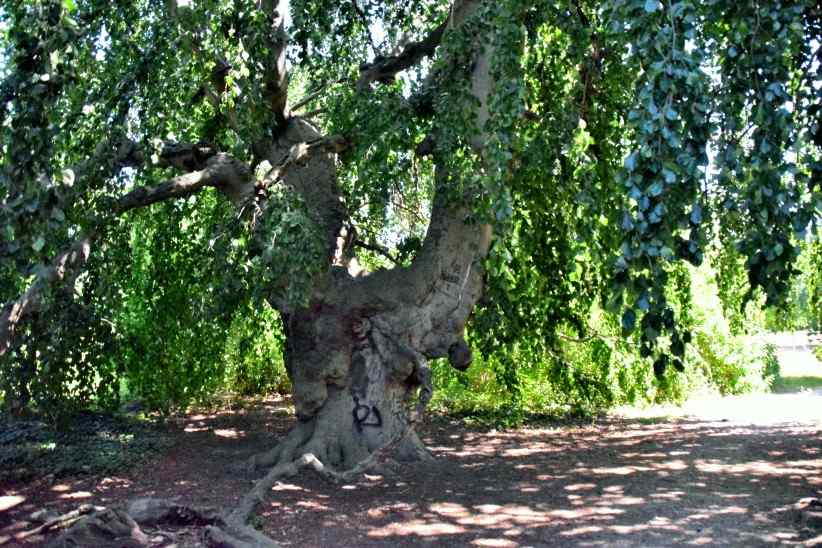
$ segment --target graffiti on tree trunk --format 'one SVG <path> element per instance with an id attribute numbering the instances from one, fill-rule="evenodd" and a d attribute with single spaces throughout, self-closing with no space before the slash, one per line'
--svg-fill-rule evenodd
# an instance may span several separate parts
<path id="1" fill-rule="evenodd" d="M 382 427 L 382 418 L 378 408 L 374 405 L 370 406 L 361 404 L 357 395 L 353 395 L 354 405 L 352 414 L 355 427 L 359 433 L 362 433 L 364 427 Z"/>

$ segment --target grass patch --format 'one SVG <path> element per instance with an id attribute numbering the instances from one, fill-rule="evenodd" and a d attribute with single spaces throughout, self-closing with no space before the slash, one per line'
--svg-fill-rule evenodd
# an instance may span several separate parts
<path id="1" fill-rule="evenodd" d="M 776 393 L 788 393 L 822 389 L 822 346 L 817 346 L 811 350 L 819 362 L 818 368 L 803 368 L 797 371 L 797 375 L 782 375 L 778 369 L 772 386 L 772 391 Z"/>
<path id="2" fill-rule="evenodd" d="M 0 480 L 16 479 L 23 480 L 53 474 L 57 477 L 90 474 L 110 474 L 125 469 L 171 446 L 171 437 L 154 423 L 126 417 L 113 416 L 99 413 L 83 412 L 76 415 L 64 427 L 58 428 L 36 420 L 21 421 L 0 416 Z"/>
<path id="3" fill-rule="evenodd" d="M 784 393 L 799 392 L 805 390 L 809 390 L 822 389 L 822 376 L 791 376 L 787 377 L 779 377 L 775 382 L 773 388 L 773 392 L 778 393 Z"/>

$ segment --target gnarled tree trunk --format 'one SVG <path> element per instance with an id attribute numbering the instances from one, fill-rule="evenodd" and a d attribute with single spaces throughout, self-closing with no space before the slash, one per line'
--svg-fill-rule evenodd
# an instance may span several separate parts
<path id="1" fill-rule="evenodd" d="M 348 469 L 364 459 L 372 452 L 388 444 L 396 443 L 394 457 L 402 460 L 426 458 L 427 453 L 413 429 L 413 422 L 420 416 L 431 395 L 431 375 L 427 360 L 447 356 L 452 365 L 463 370 L 471 361 L 470 351 L 462 336 L 468 315 L 482 292 L 482 271 L 479 261 L 486 255 L 491 235 L 488 226 L 465 224 L 463 212 L 436 206 L 424 247 L 411 267 L 379 272 L 363 277 L 352 277 L 340 269 L 333 269 L 324 280 L 309 308 L 284 313 L 286 366 L 292 382 L 298 424 L 281 445 L 257 463 L 262 465 L 288 461 L 309 452 L 336 469 Z"/>
<path id="2" fill-rule="evenodd" d="M 332 278 L 327 288 L 309 309 L 287 314 L 284 319 L 286 335 L 286 363 L 292 383 L 298 423 L 287 439 L 266 461 L 287 461 L 311 452 L 324 462 L 338 469 L 349 469 L 380 447 L 396 442 L 394 457 L 401 460 L 425 459 L 427 453 L 413 429 L 413 423 L 423 411 L 431 393 L 431 376 L 428 359 L 447 356 L 454 367 L 465 368 L 470 362 L 470 351 L 462 336 L 466 319 L 481 292 L 481 269 L 478 262 L 487 251 L 490 233 L 487 227 L 464 224 L 460 217 L 443 218 L 450 230 L 438 230 L 436 221 L 429 231 L 428 246 L 411 268 L 377 273 L 364 278 Z"/>
<path id="3" fill-rule="evenodd" d="M 423 246 L 411 265 L 363 275 L 348 274 L 350 250 L 344 227 L 346 213 L 342 207 L 331 154 L 313 156 L 301 167 L 288 172 L 283 180 L 302 196 L 326 240 L 330 269 L 317 283 L 308 309 L 289 310 L 280 305 L 286 332 L 285 362 L 292 384 L 298 424 L 278 447 L 256 460 L 258 465 L 284 463 L 309 453 L 338 470 L 350 469 L 381 447 L 392 445 L 392 457 L 402 460 L 427 458 L 428 453 L 412 428 L 431 396 L 430 358 L 448 357 L 454 368 L 468 367 L 472 357 L 463 336 L 465 324 L 482 291 L 482 262 L 491 243 L 490 226 L 468 222 L 468 210 L 451 207 L 440 190 L 433 205 L 431 220 Z M 477 101 L 475 126 L 482 128 L 488 118 L 487 100 L 492 86 L 488 48 L 478 48 L 471 76 L 471 90 Z M 309 142 L 320 137 L 308 123 L 293 118 L 269 155 L 272 165 L 282 161 L 297 142 Z M 452 31 L 481 6 L 479 1 L 457 1 L 453 7 L 444 32 Z M 481 153 L 485 136 L 480 132 L 471 142 Z M 440 167 L 436 180 L 447 180 Z M 436 30 L 437 40 L 444 33 L 442 28 Z"/>

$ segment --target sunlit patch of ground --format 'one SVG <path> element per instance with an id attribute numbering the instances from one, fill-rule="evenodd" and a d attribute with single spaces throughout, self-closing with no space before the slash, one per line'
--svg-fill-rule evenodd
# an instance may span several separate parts
<path id="1" fill-rule="evenodd" d="M 817 357 L 819 353 L 814 351 L 814 347 L 820 344 L 820 338 L 809 336 L 806 332 L 774 334 L 769 337 L 770 341 L 777 346 L 781 370 L 779 379 L 774 387 L 774 391 L 779 393 L 806 392 L 822 395 L 822 364 Z"/>
<path id="2" fill-rule="evenodd" d="M 684 545 L 769 546 L 776 544 L 799 544 L 806 540 L 796 526 L 793 505 L 799 498 L 818 494 L 822 488 L 822 449 L 819 426 L 808 423 L 758 425 L 688 418 L 659 421 L 612 418 L 583 426 L 526 428 L 513 431 L 468 431 L 456 436 L 454 423 L 432 425 L 426 439 L 438 458 L 434 464 L 405 467 L 400 476 L 374 476 L 365 481 L 345 486 L 345 491 L 311 476 L 300 479 L 301 490 L 279 488 L 263 511 L 264 529 L 282 543 L 303 546 L 355 545 L 360 546 L 656 546 Z M 299 503 L 305 499 L 323 501 L 309 510 Z"/>
<path id="3" fill-rule="evenodd" d="M 815 539 L 797 525 L 794 503 L 803 497 L 822 495 L 822 395 L 808 390 L 797 393 L 763 394 L 725 398 L 709 395 L 693 399 L 683 407 L 657 407 L 641 410 L 623 410 L 623 414 L 580 427 L 525 428 L 514 431 L 454 431 L 453 423 L 434 428 L 425 439 L 439 460 L 433 465 L 412 468 L 402 482 L 391 478 L 351 487 L 343 499 L 323 482 L 307 477 L 300 493 L 292 491 L 265 510 L 266 530 L 281 542 L 320 547 L 336 543 L 363 546 L 717 546 L 747 546 L 802 545 Z M 322 497 L 331 510 L 322 513 L 323 527 L 309 530 L 300 525 L 318 518 L 301 511 L 293 502 L 305 497 Z M 780 356 L 786 378 L 814 377 L 818 363 L 799 362 L 786 348 L 780 348 Z"/>
<path id="4" fill-rule="evenodd" d="M 662 420 L 688 417 L 704 420 L 737 422 L 764 425 L 795 422 L 799 423 L 822 424 L 822 365 L 813 354 L 813 343 L 805 332 L 768 335 L 768 341 L 776 346 L 780 367 L 780 378 L 774 387 L 774 393 L 724 397 L 711 394 L 693 398 L 681 407 L 673 406 L 652 406 L 645 408 L 619 408 L 616 413 L 627 418 L 651 420 Z"/>

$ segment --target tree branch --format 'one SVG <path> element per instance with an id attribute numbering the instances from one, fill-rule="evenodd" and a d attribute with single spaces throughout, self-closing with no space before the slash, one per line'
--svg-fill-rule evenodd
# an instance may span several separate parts
<path id="1" fill-rule="evenodd" d="M 392 81 L 398 73 L 418 64 L 423 58 L 432 56 L 436 50 L 448 25 L 448 18 L 431 31 L 426 37 L 419 41 L 407 44 L 399 54 L 388 56 L 378 56 L 373 63 L 363 63 L 360 67 L 360 77 L 354 84 L 357 89 L 364 90 L 373 82 L 388 83 Z M 289 110 L 296 111 L 315 100 L 331 85 L 344 83 L 346 79 L 340 79 L 333 82 L 325 84 L 307 94 Z M 355 0 L 352 0 L 353 7 L 364 17 Z M 306 118 L 311 116 L 305 114 Z"/>
<path id="2" fill-rule="evenodd" d="M 20 325 L 43 308 L 43 295 L 49 287 L 67 279 L 68 275 L 79 270 L 86 264 L 98 230 L 123 213 L 162 201 L 190 196 L 207 187 L 213 187 L 220 191 L 236 206 L 241 206 L 253 198 L 255 189 L 249 166 L 224 153 L 217 153 L 211 146 L 198 144 L 168 144 L 160 152 L 161 164 L 177 167 L 204 166 L 200 170 L 184 174 L 153 186 L 139 187 L 121 197 L 111 200 L 109 210 L 112 214 L 97 222 L 96 229 L 80 236 L 72 246 L 58 255 L 50 265 L 42 270 L 26 292 L 16 300 L 6 304 L 0 311 L 0 357 L 14 346 Z M 316 154 L 340 152 L 349 146 L 348 140 L 336 135 L 293 145 L 286 156 L 271 170 L 259 185 L 263 188 L 284 178 L 290 169 L 304 164 Z M 92 157 L 77 168 L 80 173 L 91 168 L 92 162 L 116 146 L 117 151 L 112 161 L 119 166 L 142 165 L 145 161 L 145 154 L 131 141 L 125 140 L 116 145 L 109 140 L 100 144 Z M 298 192 L 309 196 L 307 189 L 297 188 Z"/>
<path id="3" fill-rule="evenodd" d="M 391 325 L 394 332 L 401 333 L 404 343 L 429 359 L 448 356 L 455 367 L 466 368 L 472 359 L 464 347 L 463 330 L 466 322 L 483 289 L 483 274 L 482 259 L 488 254 L 493 228 L 488 224 L 471 222 L 469 207 L 455 205 L 446 188 L 448 175 L 444 166 L 438 165 L 436 169 L 436 188 L 428 230 L 422 246 L 409 267 L 400 267 L 338 282 L 336 293 L 342 297 L 332 303 L 342 308 L 372 310 Z M 470 91 L 477 101 L 471 115 L 476 116 L 476 127 L 483 128 L 489 115 L 488 101 L 495 84 L 491 68 L 492 47 L 479 48 L 473 59 L 444 59 L 448 62 L 471 62 Z M 477 0 L 457 0 L 452 8 L 448 23 L 447 36 L 457 35 L 459 28 L 483 5 Z M 481 130 L 478 134 L 469 136 L 478 155 L 483 156 L 487 137 Z M 475 36 L 474 41 L 489 44 L 488 36 Z M 408 308 L 415 310 L 413 314 L 408 314 Z"/>
<path id="4" fill-rule="evenodd" d="M 159 155 L 161 165 L 167 165 L 182 170 L 189 171 L 203 169 L 211 158 L 218 154 L 218 150 L 213 146 L 203 143 L 165 143 L 162 150 Z"/>
<path id="5" fill-rule="evenodd" d="M 250 180 L 250 169 L 244 164 L 221 152 L 209 160 L 205 169 L 179 176 L 155 186 L 138 188 L 113 201 L 110 215 L 98 222 L 96 228 L 83 235 L 70 247 L 58 255 L 49 267 L 42 269 L 27 291 L 16 300 L 5 305 L 0 313 L 0 357 L 14 345 L 19 326 L 42 308 L 44 294 L 49 287 L 64 280 L 85 265 L 90 255 L 91 247 L 100 229 L 125 212 L 165 200 L 189 196 L 208 186 L 217 188 L 235 203 L 254 191 Z"/>
<path id="6" fill-rule="evenodd" d="M 56 528 L 65 527 L 74 523 L 86 515 L 96 512 L 104 511 L 104 507 L 95 506 L 88 504 L 83 504 L 76 509 L 49 520 L 37 527 L 31 530 L 20 533 L 15 536 L 15 540 L 24 540 L 32 536 L 39 535 Z"/>
<path id="7" fill-rule="evenodd" d="M 342 135 L 334 135 L 310 141 L 300 142 L 292 145 L 287 155 L 276 165 L 271 168 L 266 174 L 261 183 L 262 188 L 266 188 L 282 179 L 286 171 L 296 165 L 303 165 L 313 156 L 320 153 L 339 153 L 345 150 L 350 146 L 350 142 Z"/>
<path id="8" fill-rule="evenodd" d="M 253 187 L 250 183 L 250 170 L 248 166 L 224 153 L 219 153 L 207 161 L 205 169 L 185 174 L 151 187 L 146 186 L 137 188 L 115 201 L 114 211 L 118 215 L 133 209 L 147 206 L 157 202 L 173 198 L 185 197 L 197 192 L 207 186 L 215 187 L 234 201 L 236 196 L 248 195 L 253 191 Z"/>
<path id="9" fill-rule="evenodd" d="M 409 43 L 398 55 L 386 57 L 379 57 L 372 63 L 360 66 L 360 77 L 357 83 L 357 89 L 366 89 L 372 82 L 389 83 L 395 78 L 396 74 L 417 64 L 424 58 L 432 56 L 437 48 L 448 25 L 447 19 L 434 29 L 421 41 Z"/>
<path id="10" fill-rule="evenodd" d="M 322 93 L 326 91 L 326 87 L 321 87 L 309 93 L 302 99 L 297 103 L 290 108 L 291 113 L 292 112 L 296 111 L 305 106 L 322 95 Z M 334 83 L 340 83 L 338 81 Z"/>
<path id="11" fill-rule="evenodd" d="M 305 204 L 307 213 L 318 229 L 318 234 L 327 252 L 325 258 L 329 261 L 322 268 L 330 267 L 341 256 L 340 243 L 346 239 L 341 236 L 341 231 L 348 216 L 337 181 L 335 153 L 341 152 L 351 145 L 346 138 L 339 135 L 323 137 L 311 123 L 299 117 L 291 117 L 274 144 L 264 155 L 272 166 L 257 185 L 258 210 L 265 208 L 266 188 L 279 183 L 295 192 Z"/>
<path id="12" fill-rule="evenodd" d="M 68 274 L 75 271 L 85 264 L 89 256 L 94 233 L 87 235 L 83 235 L 67 250 L 59 254 L 50 267 L 43 269 L 38 275 L 36 280 L 23 295 L 16 300 L 4 306 L 0 315 L 0 356 L 4 355 L 13 345 L 19 325 L 29 317 L 38 311 L 42 305 L 43 294 L 46 288 L 55 283 L 64 280 Z"/>
<path id="13" fill-rule="evenodd" d="M 372 244 L 359 240 L 355 240 L 353 244 L 354 246 L 371 251 L 380 255 L 386 258 L 392 262 L 392 263 L 397 264 L 398 262 L 397 258 L 392 255 L 388 249 L 383 246 Z"/>
<path id="14" fill-rule="evenodd" d="M 360 7 L 357 0 L 350 0 L 351 3 L 355 12 L 360 19 L 363 25 L 365 35 L 373 51 L 377 51 L 370 31 L 370 26 L 367 15 Z"/>
<path id="15" fill-rule="evenodd" d="M 596 339 L 603 340 L 607 340 L 618 341 L 620 338 L 603 335 L 599 333 L 595 332 L 590 335 L 580 338 L 573 337 L 560 333 L 556 334 L 558 338 L 567 342 L 575 344 L 584 344 Z"/>
<path id="16" fill-rule="evenodd" d="M 109 169 L 108 176 L 114 176 L 124 167 L 140 167 L 146 164 L 148 151 L 144 150 L 137 142 L 124 137 L 115 137 L 101 140 L 88 158 L 69 168 L 74 174 L 75 180 L 84 177 L 93 170 L 104 166 Z M 204 169 L 211 158 L 219 152 L 213 146 L 203 143 L 185 143 L 165 142 L 157 154 L 158 165 L 162 167 L 172 167 L 185 172 Z"/>
<path id="17" fill-rule="evenodd" d="M 287 37 L 284 26 L 284 19 L 277 9 L 277 2 L 273 0 L 263 0 L 263 8 L 271 19 L 272 29 L 268 42 L 271 53 L 265 73 L 264 87 L 274 115 L 274 119 L 278 127 L 283 127 L 287 120 L 286 114 L 288 83 L 288 75 L 286 69 L 286 59 Z"/>

